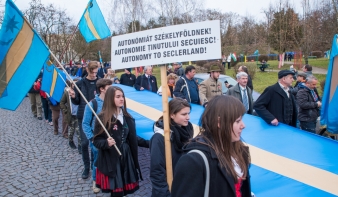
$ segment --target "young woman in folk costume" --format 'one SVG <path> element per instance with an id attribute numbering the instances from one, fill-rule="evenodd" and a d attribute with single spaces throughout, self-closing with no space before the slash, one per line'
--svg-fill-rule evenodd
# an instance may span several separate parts
<path id="1" fill-rule="evenodd" d="M 250 164 L 250 154 L 247 146 L 245 146 L 241 140 L 241 133 L 245 126 L 241 117 L 245 114 L 245 109 L 242 103 L 237 98 L 230 96 L 220 95 L 214 97 L 208 104 L 201 118 L 201 133 L 187 144 L 183 149 L 187 154 L 182 156 L 176 165 L 172 188 L 172 196 L 198 197 L 209 196 L 246 197 L 251 197 L 250 178 L 248 169 Z M 207 168 L 210 172 L 209 191 L 206 189 Z M 206 163 L 201 155 L 195 152 L 187 152 L 199 150 L 204 154 L 209 165 L 208 169 Z M 205 190 L 209 192 L 204 194 Z"/>
<path id="2" fill-rule="evenodd" d="M 97 187 L 101 188 L 102 192 L 111 192 L 111 196 L 124 196 L 133 193 L 139 189 L 139 179 L 142 179 L 138 158 L 138 145 L 136 133 L 135 121 L 127 111 L 126 102 L 123 90 L 120 87 L 110 86 L 106 92 L 102 110 L 99 116 L 100 119 L 107 129 L 111 137 L 110 139 L 96 119 L 95 125 L 93 144 L 99 149 L 98 158 L 96 164 L 97 168 L 96 175 L 96 183 Z M 123 156 L 119 156 L 113 145 L 116 144 Z"/>

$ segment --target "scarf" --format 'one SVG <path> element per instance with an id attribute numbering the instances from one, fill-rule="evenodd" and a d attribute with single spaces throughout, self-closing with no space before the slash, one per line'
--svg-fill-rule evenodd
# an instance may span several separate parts
<path id="1" fill-rule="evenodd" d="M 189 122 L 187 126 L 180 126 L 176 124 L 173 120 L 171 120 L 170 129 L 172 131 L 171 136 L 171 142 L 173 143 L 174 147 L 177 152 L 183 152 L 182 148 L 189 140 L 189 139 L 193 137 L 193 127 L 191 123 Z M 164 129 L 163 120 L 160 120 L 155 123 L 157 127 L 161 128 Z"/>

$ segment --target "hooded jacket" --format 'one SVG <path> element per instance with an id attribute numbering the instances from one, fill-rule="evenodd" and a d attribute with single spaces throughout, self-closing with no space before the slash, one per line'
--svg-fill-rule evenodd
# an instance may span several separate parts
<path id="1" fill-rule="evenodd" d="M 85 107 L 83 118 L 82 125 L 83 130 L 87 138 L 88 139 L 89 139 L 93 138 L 93 134 L 96 118 L 87 104 Z M 96 94 L 94 99 L 97 101 L 97 107 L 96 114 L 98 114 L 101 112 L 103 104 L 103 100 L 100 98 L 98 94 Z M 95 111 L 93 104 L 91 100 L 89 103 L 89 104 Z"/>

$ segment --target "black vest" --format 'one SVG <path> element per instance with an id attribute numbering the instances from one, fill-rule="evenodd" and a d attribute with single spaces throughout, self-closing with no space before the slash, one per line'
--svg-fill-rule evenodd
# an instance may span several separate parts
<path id="1" fill-rule="evenodd" d="M 285 100 L 285 107 L 284 112 L 285 112 L 284 116 L 284 120 L 285 122 L 283 123 L 290 125 L 292 124 L 293 116 L 293 105 L 291 97 L 291 93 L 289 93 L 290 95 L 290 97 L 286 99 Z"/>

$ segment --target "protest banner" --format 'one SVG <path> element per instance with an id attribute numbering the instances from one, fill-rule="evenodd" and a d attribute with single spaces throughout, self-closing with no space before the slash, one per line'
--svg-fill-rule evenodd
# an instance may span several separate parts
<path id="1" fill-rule="evenodd" d="M 209 21 L 194 23 L 178 25 L 160 28 L 112 37 L 111 59 L 112 65 L 112 69 L 119 69 L 142 66 L 164 64 L 172 62 L 178 62 L 215 59 L 219 59 L 221 55 L 220 24 L 219 20 Z M 169 115 L 169 111 L 167 89 L 168 88 L 167 83 L 166 66 L 161 66 L 162 102 L 163 110 L 165 151 L 166 169 L 166 176 L 169 190 L 170 192 L 173 178 L 171 145 L 170 138 Z"/>
<path id="2" fill-rule="evenodd" d="M 173 62 L 178 62 L 202 60 L 215 59 L 219 59 L 221 55 L 220 24 L 220 20 L 216 20 L 212 21 L 208 21 L 171 26 L 138 32 L 112 37 L 111 54 L 112 69 L 118 69 L 141 66 L 163 64 Z"/>

